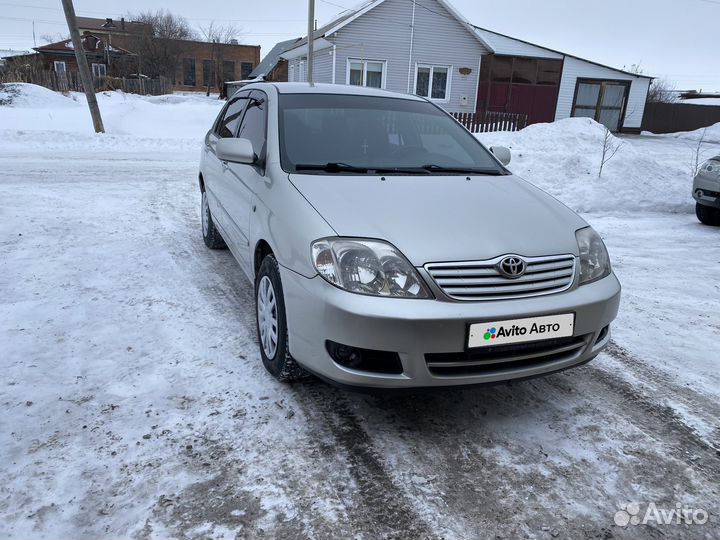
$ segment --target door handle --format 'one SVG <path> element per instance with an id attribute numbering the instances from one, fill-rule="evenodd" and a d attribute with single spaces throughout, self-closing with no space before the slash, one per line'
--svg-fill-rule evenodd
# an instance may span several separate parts
<path id="1" fill-rule="evenodd" d="M 222 168 L 223 170 L 227 170 L 229 167 L 228 162 L 226 161 L 221 161 Z"/>

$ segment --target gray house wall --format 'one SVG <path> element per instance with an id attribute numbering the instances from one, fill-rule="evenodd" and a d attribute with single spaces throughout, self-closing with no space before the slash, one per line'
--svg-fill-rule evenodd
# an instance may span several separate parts
<path id="1" fill-rule="evenodd" d="M 481 55 L 489 52 L 476 37 L 438 2 L 426 1 L 415 7 L 415 26 L 411 54 L 411 30 L 413 14 L 413 0 L 386 0 L 333 34 L 324 38 L 335 46 L 314 53 L 314 80 L 318 82 L 347 84 L 348 59 L 382 61 L 386 63 L 384 86 L 387 90 L 405 93 L 414 93 L 416 64 L 449 66 L 449 99 L 436 103 L 450 112 L 474 112 Z M 468 68 L 472 71 L 467 75 L 460 74 L 459 68 Z M 296 65 L 305 58 L 292 60 L 289 65 Z M 335 68 L 333 81 L 333 56 Z"/>

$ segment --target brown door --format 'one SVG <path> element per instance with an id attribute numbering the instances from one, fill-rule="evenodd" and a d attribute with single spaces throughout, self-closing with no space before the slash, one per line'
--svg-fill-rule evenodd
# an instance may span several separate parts
<path id="1" fill-rule="evenodd" d="M 580 79 L 577 83 L 573 107 L 572 116 L 577 117 L 589 117 L 604 125 L 613 132 L 619 131 L 622 125 L 630 85 L 630 81 L 613 81 Z"/>

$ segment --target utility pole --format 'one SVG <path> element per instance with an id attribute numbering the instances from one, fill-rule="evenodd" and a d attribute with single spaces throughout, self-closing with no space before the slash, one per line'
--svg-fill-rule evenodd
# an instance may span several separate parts
<path id="1" fill-rule="evenodd" d="M 308 0 L 308 46 L 307 69 L 307 81 L 312 87 L 313 83 L 313 65 L 314 43 L 314 0 Z"/>
<path id="2" fill-rule="evenodd" d="M 72 0 L 61 0 L 63 7 L 77 61 L 80 77 L 87 100 L 96 133 L 104 133 L 104 128 L 94 90 L 93 82 L 85 54 L 77 24 L 74 8 L 72 4 Z"/>

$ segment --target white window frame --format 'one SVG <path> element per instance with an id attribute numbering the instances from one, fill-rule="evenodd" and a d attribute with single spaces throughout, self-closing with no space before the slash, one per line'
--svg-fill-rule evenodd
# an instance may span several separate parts
<path id="1" fill-rule="evenodd" d="M 387 67 L 387 60 L 371 59 L 347 58 L 346 63 L 346 85 L 350 85 L 350 80 L 351 64 L 354 62 L 358 62 L 363 64 L 363 76 L 362 87 L 367 87 L 367 63 L 382 63 L 381 85 L 381 89 L 386 89 Z"/>
<path id="2" fill-rule="evenodd" d="M 92 63 L 91 65 L 91 69 L 93 76 L 98 77 L 106 77 L 107 75 L 107 68 L 106 64 L 102 63 Z M 96 67 L 98 68 L 102 67 L 102 70 L 98 69 L 98 72 L 103 70 L 103 74 L 97 74 L 96 76 L 95 70 L 96 72 Z"/>
<path id="3" fill-rule="evenodd" d="M 415 74 L 413 84 L 413 94 L 417 95 L 417 81 L 419 68 L 430 68 L 430 76 L 428 88 L 428 95 L 419 97 L 424 97 L 434 102 L 441 103 L 449 103 L 450 101 L 453 68 L 452 65 L 417 63 L 415 65 Z M 445 99 L 433 98 L 431 97 L 432 91 L 432 82 L 435 68 L 446 68 L 448 74 L 447 78 L 445 95 Z"/>
<path id="4" fill-rule="evenodd" d="M 65 61 L 54 61 L 54 71 L 57 73 L 66 73 L 66 65 Z M 60 71 L 58 70 L 58 66 L 62 65 L 62 70 Z"/>
<path id="5" fill-rule="evenodd" d="M 288 67 L 289 71 L 288 81 L 291 82 L 296 82 L 295 79 L 295 67 L 294 63 L 290 63 Z"/>
<path id="6" fill-rule="evenodd" d="M 307 82 L 307 79 L 305 73 L 305 61 L 301 61 L 297 64 L 298 68 L 297 77 L 297 82 Z"/>

